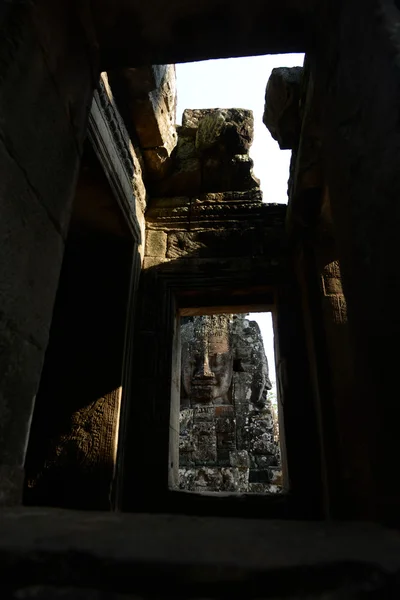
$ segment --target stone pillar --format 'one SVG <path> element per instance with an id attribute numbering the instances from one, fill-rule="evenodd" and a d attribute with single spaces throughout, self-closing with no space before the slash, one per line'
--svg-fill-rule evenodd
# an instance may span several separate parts
<path id="1" fill-rule="evenodd" d="M 364 516 L 398 520 L 400 500 L 400 481 L 397 476 L 398 458 L 400 450 L 398 386 L 400 323 L 399 303 L 400 291 L 399 252 L 400 194 L 400 122 L 399 117 L 400 95 L 400 42 L 399 38 L 400 12 L 399 3 L 386 0 L 359 0 L 344 4 L 335 21 L 327 14 L 331 36 L 320 38 L 316 75 L 324 93 L 323 150 L 340 258 L 344 290 L 347 302 L 352 355 L 356 376 L 356 391 L 348 408 L 357 423 L 352 443 L 362 451 L 366 468 L 365 478 L 358 483 L 364 500 L 357 510 Z"/>
<path id="2" fill-rule="evenodd" d="M 0 4 L 0 26 L 2 33 L 0 45 L 0 237 L 2 246 L 0 272 L 0 505 L 20 503 L 24 473 L 23 468 L 33 409 L 46 347 L 71 206 L 94 84 L 97 79 L 97 72 L 81 18 L 76 12 L 75 4 L 65 0 L 10 3 L 2 0 Z"/>
<path id="3" fill-rule="evenodd" d="M 322 452 L 317 430 L 317 419 L 310 373 L 309 358 L 306 347 L 306 335 L 301 307 L 301 295 L 298 283 L 293 277 L 288 277 L 284 285 L 279 286 L 276 293 L 275 334 L 275 354 L 277 358 L 277 379 L 280 422 L 280 434 L 282 450 L 282 461 L 284 477 L 289 480 L 292 514 L 301 519 L 308 518 L 323 518 L 323 505 L 322 501 L 323 487 L 321 480 L 322 462 Z"/>

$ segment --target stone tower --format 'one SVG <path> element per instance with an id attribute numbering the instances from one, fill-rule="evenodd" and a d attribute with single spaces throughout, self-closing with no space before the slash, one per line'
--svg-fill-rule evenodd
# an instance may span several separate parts
<path id="1" fill-rule="evenodd" d="M 182 352 L 182 371 L 180 429 L 180 488 L 195 491 L 224 491 L 274 493 L 280 490 L 281 477 L 279 444 L 276 434 L 276 421 L 268 393 L 272 386 L 269 377 L 268 364 L 258 324 L 240 315 L 194 316 L 181 326 Z"/>

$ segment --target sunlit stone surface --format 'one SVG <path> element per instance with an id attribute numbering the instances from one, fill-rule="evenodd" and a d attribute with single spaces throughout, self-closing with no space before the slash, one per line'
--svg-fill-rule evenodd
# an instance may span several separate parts
<path id="1" fill-rule="evenodd" d="M 180 488 L 196 491 L 218 491 L 275 493 L 280 491 L 281 479 L 280 454 L 275 415 L 268 394 L 272 386 L 269 377 L 267 360 L 258 324 L 240 315 L 194 316 L 182 324 L 181 332 L 182 346 L 182 389 L 180 423 Z"/>

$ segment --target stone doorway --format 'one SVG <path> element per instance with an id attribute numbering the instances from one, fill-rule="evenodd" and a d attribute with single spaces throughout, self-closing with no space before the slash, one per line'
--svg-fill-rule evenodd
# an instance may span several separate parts
<path id="1" fill-rule="evenodd" d="M 259 324 L 247 314 L 219 314 L 182 317 L 180 326 L 181 340 L 181 369 L 179 457 L 179 489 L 188 491 L 272 494 L 280 493 L 283 489 L 281 456 L 276 392 L 270 380 L 275 381 L 275 363 L 272 340 L 266 340 L 273 358 L 268 361 Z"/>
<path id="2" fill-rule="evenodd" d="M 134 245 L 130 232 L 119 209 L 100 163 L 88 141 L 86 146 L 76 192 L 72 217 L 68 234 L 46 355 L 33 418 L 26 460 L 26 476 L 24 498 L 25 504 L 96 510 L 109 510 L 112 506 L 112 487 L 115 470 L 118 432 L 123 382 L 123 369 L 127 313 Z"/>

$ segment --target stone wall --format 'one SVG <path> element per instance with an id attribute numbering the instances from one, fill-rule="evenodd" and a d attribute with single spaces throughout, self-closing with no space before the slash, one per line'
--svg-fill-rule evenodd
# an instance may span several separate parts
<path id="1" fill-rule="evenodd" d="M 322 473 L 326 510 L 332 515 L 339 516 L 348 515 L 350 511 L 358 511 L 365 495 L 358 482 L 365 477 L 366 464 L 363 445 L 354 445 L 354 432 L 359 426 L 359 415 L 349 410 L 357 393 L 354 376 L 354 361 L 351 355 L 350 331 L 347 320 L 347 304 L 342 287 L 341 266 L 336 230 L 333 218 L 330 193 L 323 153 L 322 116 L 324 107 L 321 84 L 315 73 L 313 58 L 308 56 L 303 67 L 274 69 L 267 85 L 264 122 L 281 147 L 293 149 L 290 171 L 287 227 L 293 260 L 302 295 L 302 309 L 307 339 L 307 349 L 311 369 L 312 393 L 318 416 L 318 433 L 321 445 Z"/>
<path id="2" fill-rule="evenodd" d="M 181 398 L 179 462 L 180 466 L 180 488 L 193 491 L 216 491 L 274 493 L 280 490 L 281 478 L 279 443 L 275 433 L 276 423 L 268 393 L 271 388 L 268 372 L 268 365 L 258 324 L 239 315 L 197 316 L 181 326 L 182 344 L 182 394 Z M 210 372 L 204 372 L 204 365 L 196 359 L 200 354 Z M 213 354 L 215 342 L 222 353 Z M 205 399 L 206 389 L 213 398 Z M 221 340 L 228 346 L 221 350 Z M 205 354 L 201 353 L 202 346 Z"/>
<path id="3" fill-rule="evenodd" d="M 0 345 L 1 349 L 0 368 L 1 389 L 0 394 L 0 504 L 17 503 L 21 500 L 24 473 L 23 469 L 33 409 L 49 334 L 53 308 L 75 188 L 93 93 L 99 74 L 96 52 L 88 37 L 83 13 L 68 1 L 43 2 L 2 2 L 0 9 L 0 79 L 1 85 L 0 108 L 0 235 L 2 242 L 2 260 L 0 266 Z"/>

